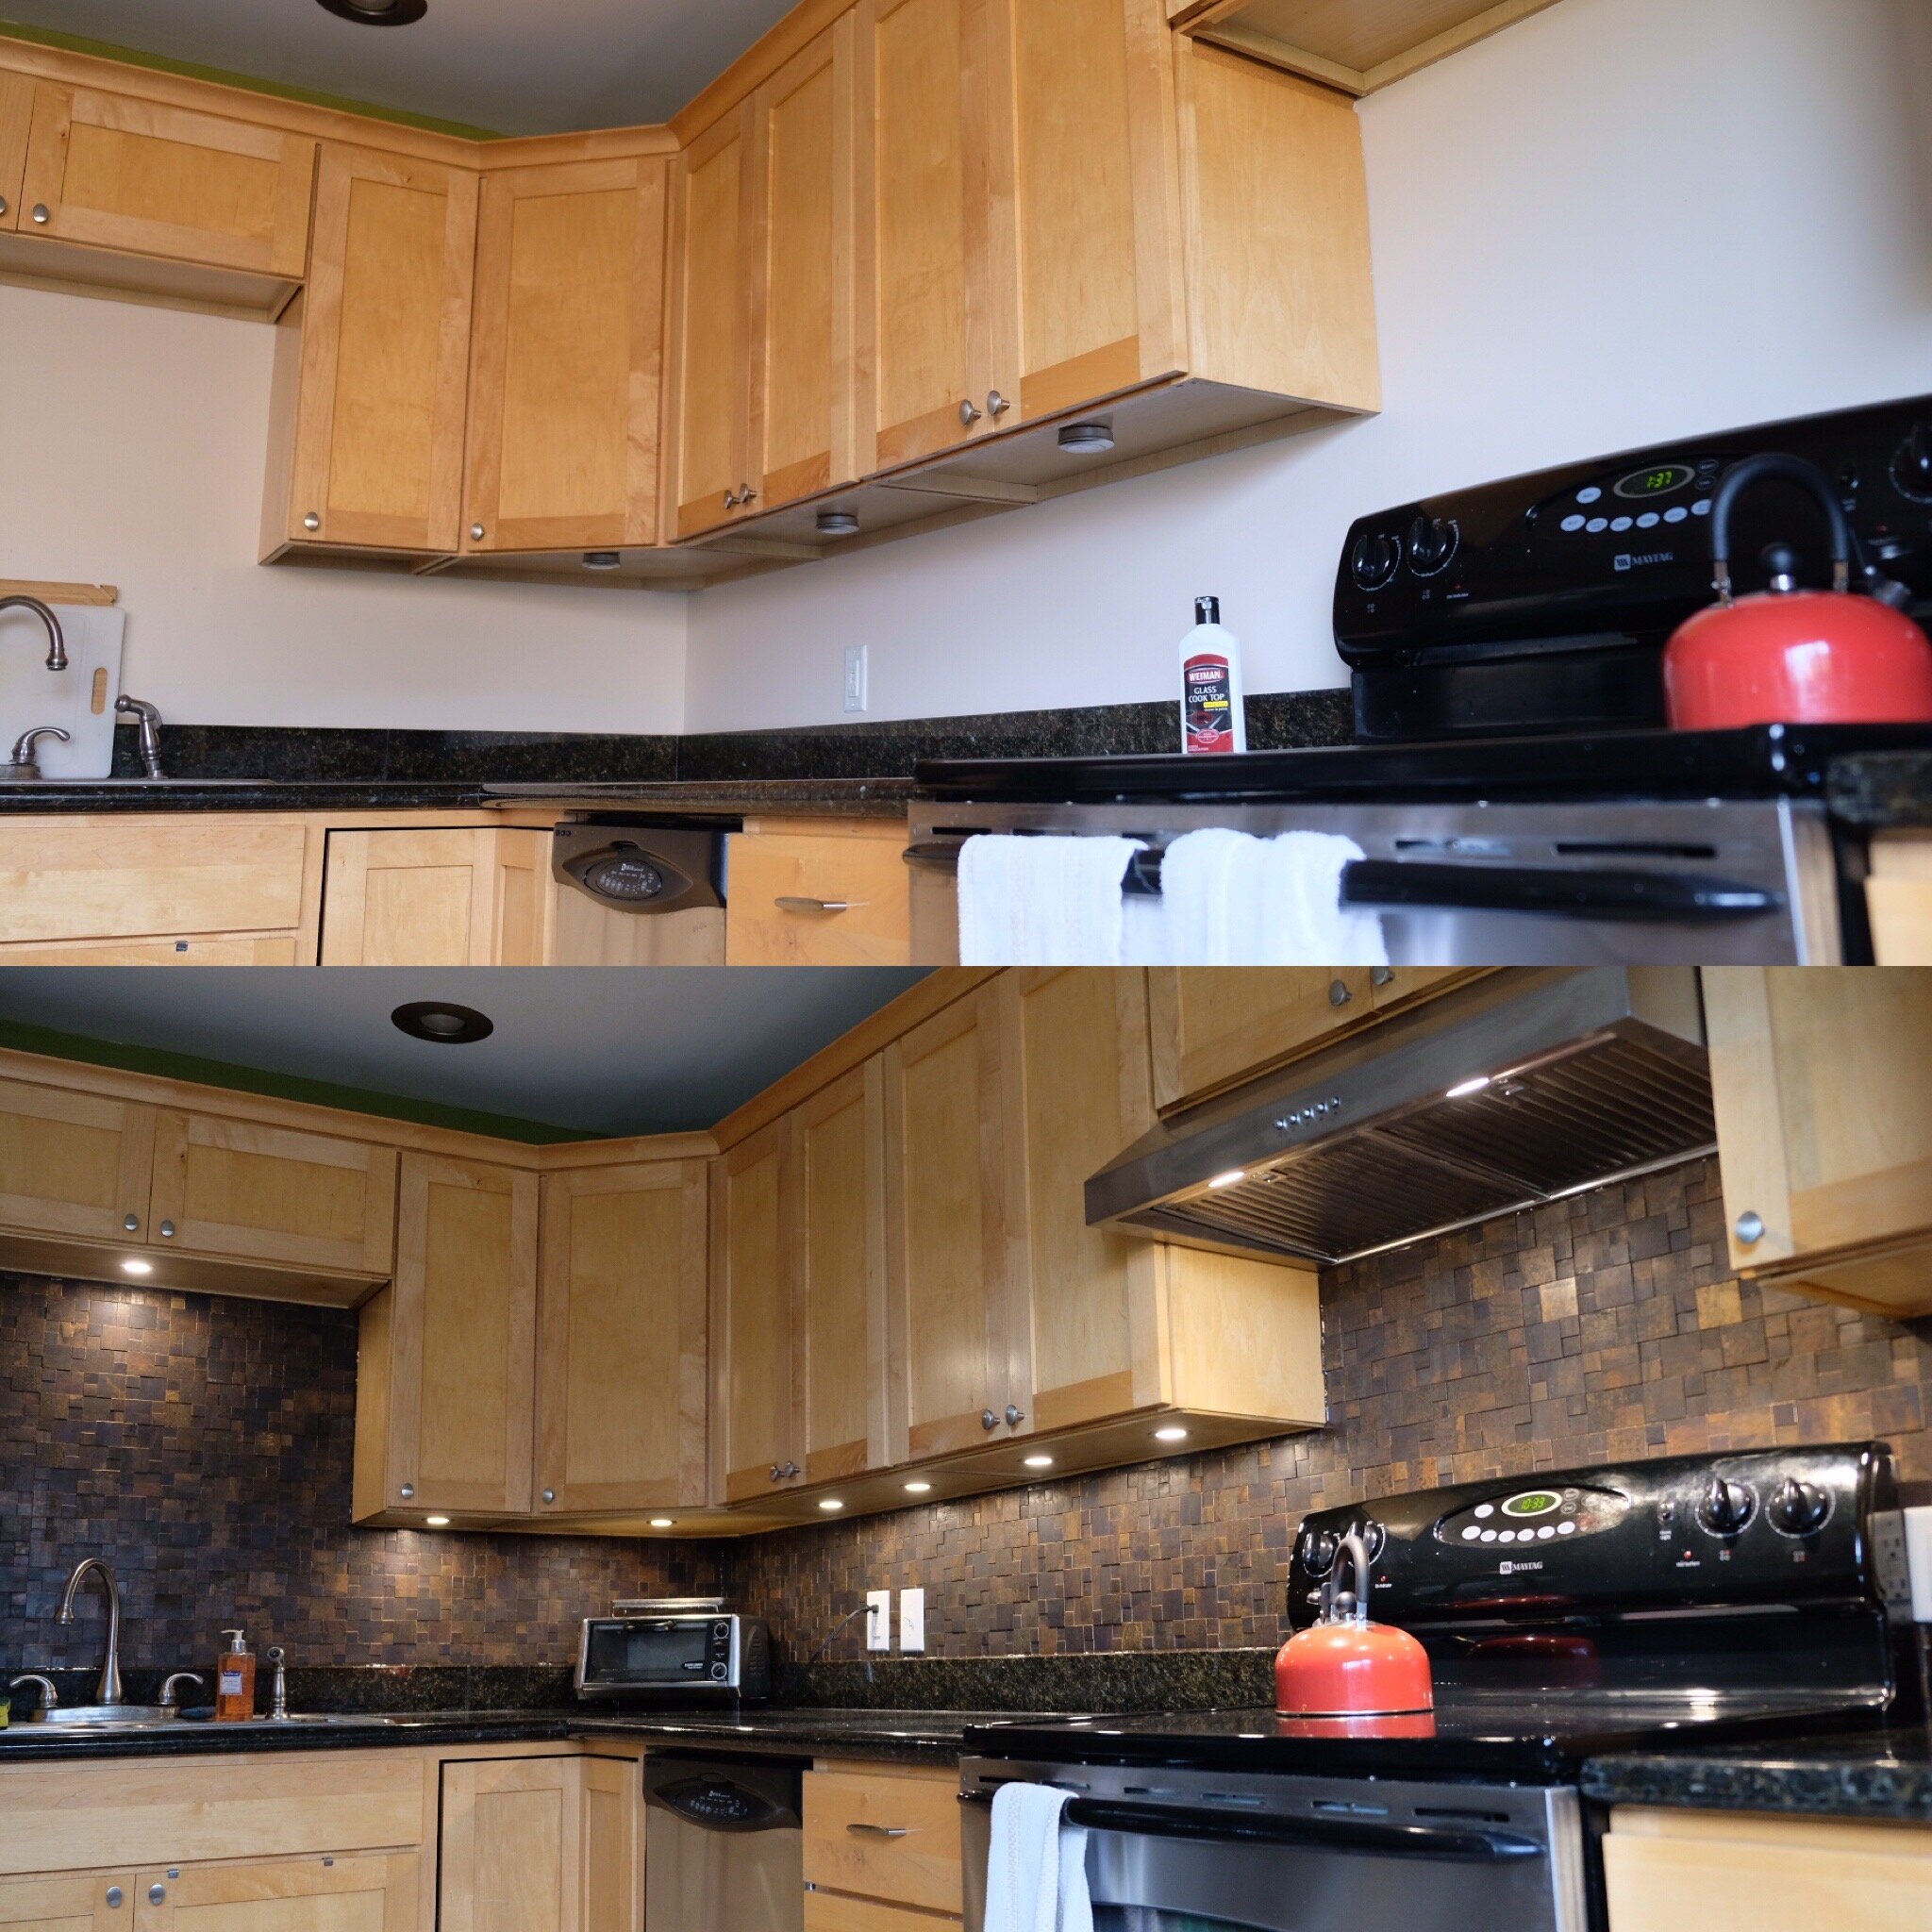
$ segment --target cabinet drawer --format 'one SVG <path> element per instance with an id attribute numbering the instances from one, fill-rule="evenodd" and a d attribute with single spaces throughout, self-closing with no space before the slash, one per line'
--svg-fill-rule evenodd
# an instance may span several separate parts
<path id="1" fill-rule="evenodd" d="M 846 1772 L 813 1772 L 805 1776 L 805 1878 L 809 1885 L 952 1915 L 963 1910 L 958 1793 L 952 1779 Z"/>
<path id="2" fill-rule="evenodd" d="M 941 1917 L 864 1898 L 809 1890 L 805 1895 L 804 1932 L 947 1932 L 961 1923 L 956 1916 Z"/>
<path id="3" fill-rule="evenodd" d="M 0 946 L 0 966 L 42 965 L 245 966 L 284 966 L 297 963 L 298 941 L 293 934 L 259 937 L 171 938 L 60 941 L 40 944 Z"/>
<path id="4" fill-rule="evenodd" d="M 132 818 L 113 824 L 83 820 L 27 820 L 0 826 L 0 943 L 293 931 L 301 923 L 308 830 L 303 824 L 210 817 L 172 821 Z"/>
<path id="5" fill-rule="evenodd" d="M 895 824 L 888 834 L 860 836 L 771 834 L 739 835 L 729 841 L 726 940 L 727 963 L 782 965 L 903 964 L 909 962 L 909 886 L 903 858 L 904 831 Z"/>

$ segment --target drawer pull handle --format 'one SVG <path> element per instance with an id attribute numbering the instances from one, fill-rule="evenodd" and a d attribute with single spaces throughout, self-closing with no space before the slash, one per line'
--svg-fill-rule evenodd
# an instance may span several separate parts
<path id="1" fill-rule="evenodd" d="M 806 914 L 834 914 L 856 909 L 862 909 L 870 902 L 842 900 L 829 900 L 801 896 L 785 895 L 776 897 L 774 903 L 777 908 L 789 912 Z"/>
<path id="2" fill-rule="evenodd" d="M 891 1827 L 864 1823 L 850 1823 L 846 1828 L 849 1834 L 858 1837 L 889 1840 L 897 1840 L 910 1835 L 910 1827 Z"/>

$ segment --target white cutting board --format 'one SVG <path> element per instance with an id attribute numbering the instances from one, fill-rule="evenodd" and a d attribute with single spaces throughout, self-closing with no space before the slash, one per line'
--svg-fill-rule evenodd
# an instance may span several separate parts
<path id="1" fill-rule="evenodd" d="M 125 618 L 121 607 L 58 605 L 52 607 L 61 625 L 69 660 L 67 671 L 50 674 L 45 665 L 48 642 L 44 626 L 35 613 L 15 608 L 0 612 L 0 760 L 7 758 L 22 733 L 35 725 L 58 725 L 70 732 L 71 742 L 39 740 L 34 758 L 46 779 L 103 778 L 110 775 Z"/>

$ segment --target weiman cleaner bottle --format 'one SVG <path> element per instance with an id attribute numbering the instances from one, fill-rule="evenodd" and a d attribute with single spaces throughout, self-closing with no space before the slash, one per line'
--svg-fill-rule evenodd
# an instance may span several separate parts
<path id="1" fill-rule="evenodd" d="M 1196 625 L 1180 642 L 1182 750 L 1188 755 L 1244 753 L 1247 748 L 1239 639 L 1221 626 L 1218 597 L 1205 596 L 1195 599 Z"/>

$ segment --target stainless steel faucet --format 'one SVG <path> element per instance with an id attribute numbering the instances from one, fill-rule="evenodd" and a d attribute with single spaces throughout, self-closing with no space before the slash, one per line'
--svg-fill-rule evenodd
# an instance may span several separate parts
<path id="1" fill-rule="evenodd" d="M 49 671 L 59 672 L 68 668 L 68 659 L 62 632 L 57 614 L 40 599 L 25 593 L 0 596 L 0 613 L 11 608 L 26 608 L 39 616 L 48 634 L 49 649 L 45 663 Z"/>
<path id="2" fill-rule="evenodd" d="M 117 697 L 115 708 L 117 714 L 135 717 L 139 722 L 139 747 L 145 775 L 150 779 L 159 780 L 163 775 L 159 734 L 163 721 L 158 708 L 148 702 L 125 694 Z"/>
<path id="3" fill-rule="evenodd" d="M 274 1668 L 272 1707 L 270 1716 L 273 1721 L 287 1722 L 289 1718 L 286 1661 L 286 1652 L 283 1646 L 274 1645 L 267 1650 L 266 1657 Z"/>
<path id="4" fill-rule="evenodd" d="M 102 1558 L 90 1557 L 77 1563 L 68 1579 L 56 1618 L 61 1625 L 71 1625 L 75 1620 L 75 1603 L 80 1584 L 92 1574 L 97 1577 L 108 1606 L 108 1624 L 103 1662 L 95 1701 L 98 1707 L 119 1706 L 124 1702 L 119 1658 L 121 1617 L 121 1597 L 113 1572 Z"/>
<path id="5" fill-rule="evenodd" d="M 37 756 L 37 745 L 40 739 L 49 737 L 62 742 L 70 741 L 70 734 L 60 726 L 40 725 L 31 727 L 21 735 L 14 744 L 8 761 L 0 763 L 0 783 L 25 783 L 38 781 L 42 776 Z"/>

